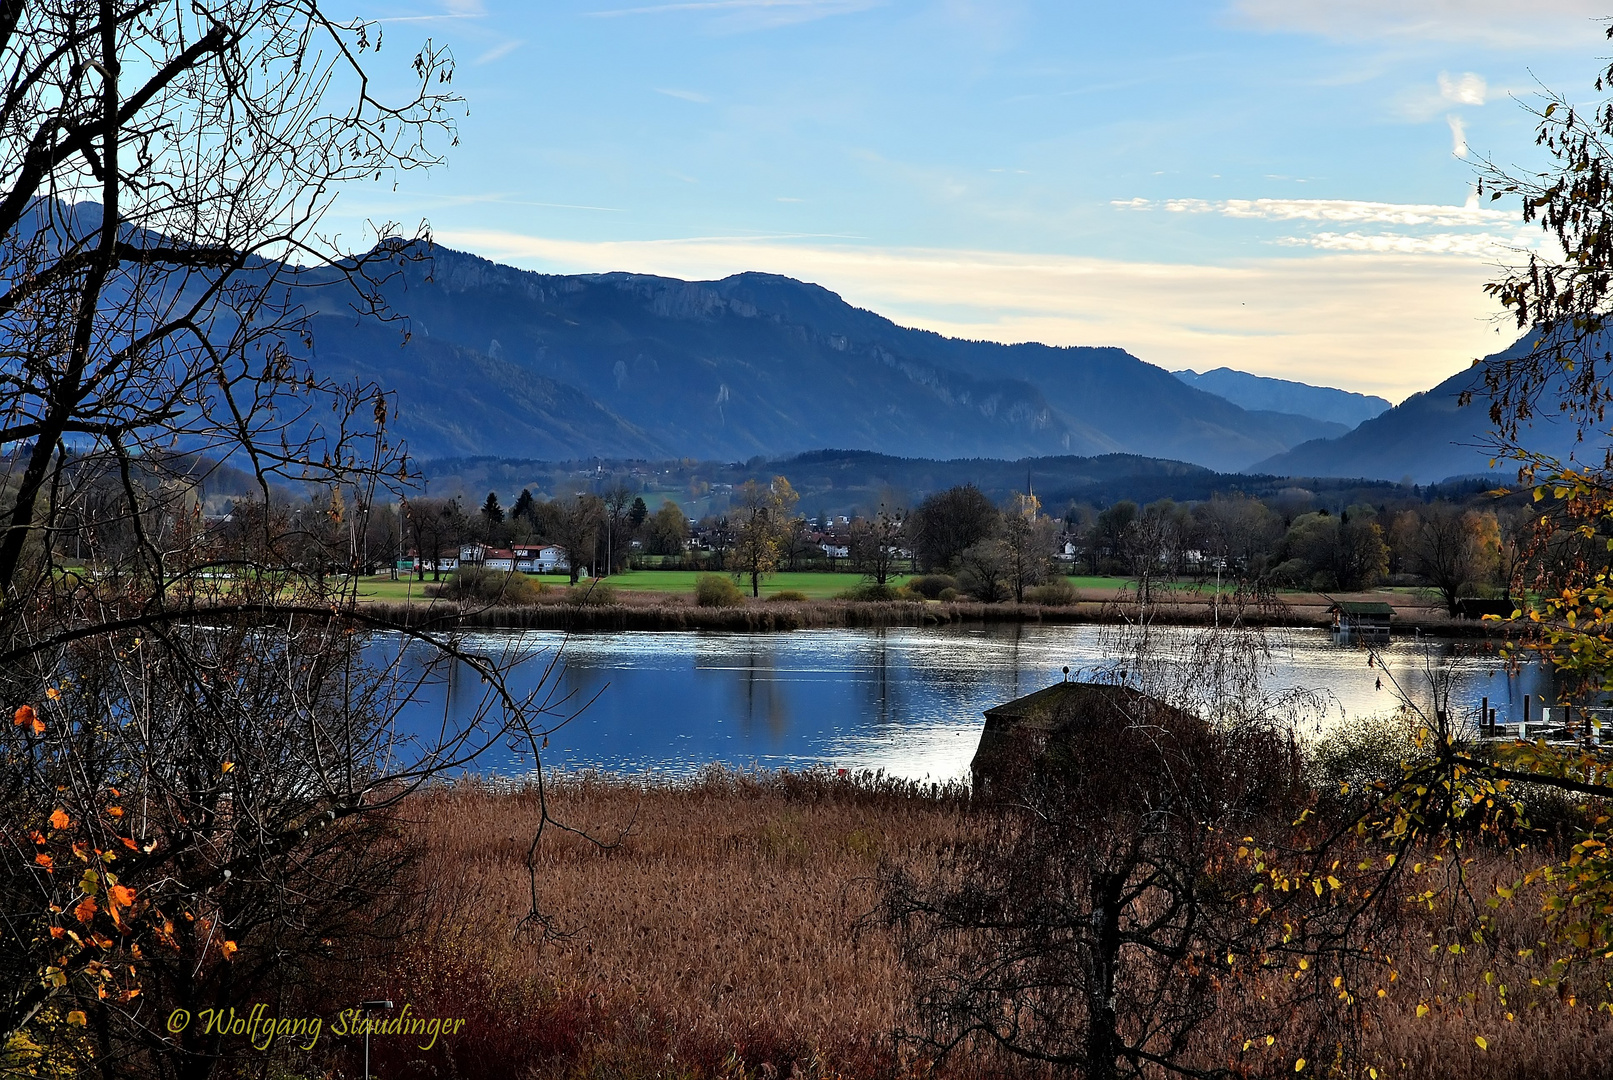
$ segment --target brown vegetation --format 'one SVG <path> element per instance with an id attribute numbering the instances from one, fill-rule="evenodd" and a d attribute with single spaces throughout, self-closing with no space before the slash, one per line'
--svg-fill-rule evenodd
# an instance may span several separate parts
<path id="1" fill-rule="evenodd" d="M 946 625 L 989 622 L 1072 624 L 1117 624 L 1135 621 L 1135 606 L 1073 590 L 1073 599 L 1060 590 L 1038 602 L 993 604 L 966 600 L 814 600 L 777 597 L 725 606 L 704 606 L 676 594 L 618 592 L 603 603 L 595 595 L 584 600 L 582 588 L 575 590 L 547 590 L 529 604 L 435 602 L 428 604 L 373 602 L 364 609 L 380 620 L 401 625 L 544 630 L 699 630 L 778 631 L 813 628 Z M 1498 623 L 1448 618 L 1439 610 L 1407 604 L 1403 596 L 1389 596 L 1396 609 L 1395 629 L 1459 637 L 1496 637 L 1504 631 Z M 1331 626 L 1327 598 L 1306 594 L 1266 611 L 1240 615 L 1245 625 L 1312 627 Z M 1149 618 L 1157 625 L 1212 626 L 1218 613 L 1207 597 L 1190 594 L 1176 601 L 1152 603 Z M 1029 589 L 1028 601 L 1040 595 Z"/>
<path id="2" fill-rule="evenodd" d="M 880 866 L 922 868 L 988 832 L 984 809 L 950 793 L 827 776 L 751 778 L 715 773 L 685 785 L 570 779 L 548 790 L 559 818 L 620 842 L 606 848 L 550 832 L 537 859 L 539 899 L 559 935 L 547 940 L 520 924 L 528 909 L 527 841 L 536 824 L 537 794 L 464 786 L 424 795 L 413 802 L 411 831 L 423 848 L 418 892 L 430 906 L 432 932 L 412 939 L 374 991 L 413 1005 L 414 1013 L 466 1017 L 465 1031 L 425 1053 L 397 1039 L 376 1039 L 378 1073 L 387 1077 L 778 1076 L 884 1077 L 922 1073 L 929 1063 L 894 1045 L 890 1034 L 906 1019 L 911 987 L 891 932 L 864 917 L 878 905 Z M 1605 1077 L 1613 1036 L 1588 999 L 1530 990 L 1541 963 L 1520 955 L 1541 933 L 1536 907 L 1523 899 L 1508 910 L 1506 939 L 1473 949 L 1467 915 L 1393 904 L 1374 943 L 1395 956 L 1396 981 L 1364 985 L 1354 1063 L 1342 1071 L 1314 1052 L 1303 1074 L 1426 1079 Z M 1292 996 L 1293 965 L 1212 985 L 1205 993 L 1245 1007 L 1217 1008 L 1194 1042 L 1195 1066 L 1247 1076 L 1295 1076 L 1296 1047 L 1314 1043 L 1319 1011 L 1248 1008 L 1249 1003 Z M 1039 1075 L 1037 1068 L 976 1051 L 947 1058 L 942 1076 Z M 1469 879 L 1478 898 L 1518 874 L 1515 856 L 1470 851 Z M 1504 1005 L 1483 972 L 1508 985 Z"/>

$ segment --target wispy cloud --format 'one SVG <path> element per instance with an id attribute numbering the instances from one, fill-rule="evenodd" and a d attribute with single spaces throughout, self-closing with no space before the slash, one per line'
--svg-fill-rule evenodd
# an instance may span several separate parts
<path id="1" fill-rule="evenodd" d="M 1453 144 L 1452 153 L 1455 157 L 1464 159 L 1468 156 L 1469 150 L 1465 135 L 1465 125 L 1463 120 L 1459 115 L 1451 114 L 1446 117 L 1450 130 Z"/>
<path id="2" fill-rule="evenodd" d="M 1510 48 L 1525 44 L 1574 49 L 1602 38 L 1602 20 L 1608 13 L 1602 0 L 1531 0 L 1523 4 L 1512 0 L 1230 0 L 1233 12 L 1262 29 L 1310 33 L 1337 39 L 1370 40 L 1401 38 L 1477 43 Z"/>
<path id="3" fill-rule="evenodd" d="M 1111 205 L 1128 210 L 1162 210 L 1181 213 L 1217 213 L 1231 218 L 1338 223 L 1370 223 L 1409 226 L 1470 226 L 1516 221 L 1516 214 L 1481 207 L 1475 197 L 1463 206 L 1432 204 L 1411 204 L 1335 199 L 1280 199 L 1230 200 L 1176 199 L 1157 201 L 1140 198 L 1114 200 Z"/>
<path id="4" fill-rule="evenodd" d="M 1282 238 L 1276 242 L 1282 246 L 1308 247 L 1327 251 L 1382 254 L 1456 256 L 1489 259 L 1504 259 L 1514 256 L 1529 243 L 1530 237 L 1489 233 L 1444 233 L 1417 235 L 1390 233 L 1369 234 L 1353 231 L 1348 233 L 1322 232 L 1311 236 Z"/>
<path id="5" fill-rule="evenodd" d="M 1491 305 L 1480 287 L 1494 272 L 1481 259 L 1327 249 L 1221 265 L 1187 265 L 992 251 L 873 247 L 818 238 L 716 237 L 652 241 L 584 242 L 485 230 L 442 230 L 441 241 L 545 272 L 634 271 L 705 280 L 751 269 L 782 273 L 824 285 L 853 302 L 914 326 L 977 339 L 1122 346 L 1153 363 L 1172 368 L 1230 366 L 1271 375 L 1337 384 L 1347 372 L 1349 388 L 1401 398 L 1465 367 L 1474 357 L 1500 348 Z"/>
<path id="6" fill-rule="evenodd" d="M 516 50 L 524 44 L 524 40 L 517 39 L 504 42 L 487 50 L 472 61 L 473 66 L 479 66 L 494 62 Z"/>
<path id="7" fill-rule="evenodd" d="M 693 91 L 669 88 L 655 88 L 655 92 L 670 97 L 691 102 L 704 104 L 709 103 L 711 99 L 706 95 Z"/>

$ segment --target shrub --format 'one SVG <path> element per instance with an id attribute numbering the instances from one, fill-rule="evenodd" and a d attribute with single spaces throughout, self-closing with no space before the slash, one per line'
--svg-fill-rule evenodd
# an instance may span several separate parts
<path id="1" fill-rule="evenodd" d="M 695 598 L 697 605 L 703 607 L 724 607 L 737 606 L 743 604 L 743 595 L 731 579 L 721 574 L 704 573 L 696 579 Z"/>
<path id="2" fill-rule="evenodd" d="M 464 567 L 457 571 L 445 583 L 427 588 L 428 594 L 444 598 L 489 604 L 516 605 L 534 603 L 545 587 L 520 573 L 489 570 L 483 567 Z"/>
<path id="3" fill-rule="evenodd" d="M 937 599 L 942 602 L 954 602 L 960 599 L 961 595 L 959 591 L 954 587 L 946 587 L 938 594 Z"/>
<path id="4" fill-rule="evenodd" d="M 907 588 L 929 600 L 939 600 L 943 591 L 949 589 L 957 589 L 957 580 L 948 574 L 927 574 L 913 577 L 907 584 Z"/>
<path id="5" fill-rule="evenodd" d="M 591 583 L 580 583 L 569 588 L 566 595 L 566 603 L 578 605 L 599 606 L 617 603 L 617 589 L 603 582 L 596 581 Z"/>
<path id="6" fill-rule="evenodd" d="M 1077 602 L 1078 597 L 1075 588 L 1066 580 L 1061 578 L 1026 590 L 1025 598 L 1028 602 L 1049 606 L 1068 606 Z"/>
<path id="7" fill-rule="evenodd" d="M 871 582 L 863 582 L 839 594 L 837 598 L 842 600 L 877 602 L 888 601 L 901 598 L 897 589 L 889 585 L 882 585 Z"/>
<path id="8" fill-rule="evenodd" d="M 806 594 L 797 590 L 789 590 L 785 589 L 777 592 L 767 598 L 769 602 L 797 602 L 806 601 L 809 599 Z"/>

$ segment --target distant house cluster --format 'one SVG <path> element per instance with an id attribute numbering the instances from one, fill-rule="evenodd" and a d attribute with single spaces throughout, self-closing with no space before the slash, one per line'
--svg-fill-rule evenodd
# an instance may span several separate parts
<path id="1" fill-rule="evenodd" d="M 514 545 L 509 548 L 498 548 L 472 542 L 439 553 L 435 560 L 428 557 L 423 558 L 418 551 L 412 551 L 397 563 L 400 571 L 417 572 L 423 571 L 452 572 L 464 567 L 481 567 L 495 571 L 533 573 L 566 573 L 571 569 L 565 549 L 556 545 Z"/>

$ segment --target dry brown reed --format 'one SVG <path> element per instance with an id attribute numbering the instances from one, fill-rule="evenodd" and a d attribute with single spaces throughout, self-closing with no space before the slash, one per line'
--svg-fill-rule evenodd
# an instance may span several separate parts
<path id="1" fill-rule="evenodd" d="M 956 625 L 974 623 L 1114 624 L 1135 621 L 1136 610 L 1108 601 L 1085 601 L 1069 604 L 891 601 L 822 600 L 770 601 L 749 600 L 732 607 L 701 607 L 678 595 L 618 593 L 610 603 L 570 603 L 559 589 L 528 605 L 472 605 L 439 600 L 430 604 L 378 602 L 366 605 L 365 611 L 377 618 L 404 626 L 476 629 L 589 630 L 714 630 L 761 632 L 816 628 Z M 1402 632 L 1415 628 L 1444 636 L 1496 637 L 1499 624 L 1454 619 L 1420 610 L 1404 612 L 1396 625 Z M 1245 625 L 1315 627 L 1330 625 L 1330 617 L 1320 607 L 1304 606 L 1240 614 Z M 1217 617 L 1212 605 L 1201 602 L 1157 604 L 1150 609 L 1149 620 L 1161 625 L 1210 626 Z"/>
<path id="2" fill-rule="evenodd" d="M 696 782 L 647 786 L 597 779 L 568 780 L 548 789 L 556 817 L 615 843 L 603 848 L 572 834 L 547 832 L 538 860 L 539 903 L 559 934 L 548 939 L 520 926 L 529 904 L 526 850 L 538 822 L 536 795 L 465 786 L 421 796 L 409 808 L 425 853 L 419 885 L 438 930 L 402 954 L 388 990 L 416 1008 L 468 1016 L 466 1031 L 444 1047 L 438 1061 L 457 1076 L 728 1075 L 798 1066 L 814 1075 L 891 1075 L 898 1071 L 891 1038 L 904 986 L 889 937 L 858 925 L 877 902 L 875 875 L 882 857 L 924 861 L 965 836 L 971 820 L 961 793 L 830 777 L 750 777 L 714 772 Z M 386 1065 L 408 1065 L 392 1046 Z"/>
<path id="3" fill-rule="evenodd" d="M 405 827 L 423 850 L 415 886 L 433 930 L 410 941 L 375 988 L 417 1013 L 465 1017 L 465 1030 L 426 1053 L 396 1039 L 376 1041 L 379 1076 L 534 1077 L 896 1077 L 925 1073 L 927 1064 L 897 1051 L 891 1033 L 903 1018 L 908 986 L 889 933 L 863 917 L 878 905 L 876 874 L 882 859 L 925 872 L 941 851 L 984 835 L 982 813 L 960 793 L 834 776 L 744 776 L 714 772 L 692 782 L 648 784 L 598 778 L 566 778 L 548 788 L 556 817 L 614 843 L 601 847 L 572 834 L 547 832 L 538 857 L 539 902 L 558 934 L 547 937 L 521 925 L 530 905 L 526 853 L 539 818 L 535 793 L 466 784 L 412 799 Z M 1596 1080 L 1613 1074 L 1613 1032 L 1594 1004 L 1606 973 L 1589 968 L 1559 992 L 1531 986 L 1545 966 L 1533 949 L 1542 933 L 1537 896 L 1501 909 L 1500 935 L 1481 948 L 1470 939 L 1476 916 L 1495 884 L 1514 881 L 1532 855 L 1467 848 L 1462 853 L 1475 904 L 1394 905 L 1369 940 L 1395 963 L 1356 988 L 1363 1004 L 1354 1054 L 1305 1064 L 1304 1076 L 1443 1079 Z M 1194 1042 L 1198 1065 L 1246 1076 L 1295 1076 L 1294 1053 L 1316 1018 L 1302 1010 L 1261 1017 L 1245 1031 L 1249 1010 L 1230 1005 Z M 945 1077 L 1031 1076 L 1037 1070 L 977 1054 L 954 1055 L 934 1075 Z M 1294 975 L 1286 971 L 1262 973 L 1212 991 L 1255 1000 Z"/>

